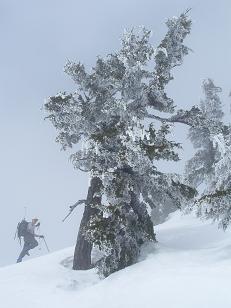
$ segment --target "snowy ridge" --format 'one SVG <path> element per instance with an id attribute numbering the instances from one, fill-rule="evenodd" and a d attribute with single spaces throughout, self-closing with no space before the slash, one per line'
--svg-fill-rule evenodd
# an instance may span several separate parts
<path id="1" fill-rule="evenodd" d="M 46 308 L 50 307 L 87 308 L 131 308 L 150 308 L 154 307 L 161 308 L 227 308 L 231 308 L 231 294 L 230 290 L 231 270 L 231 231 L 224 232 L 208 222 L 202 222 L 191 215 L 183 216 L 178 212 L 173 214 L 167 222 L 156 227 L 158 243 L 155 247 L 148 246 L 144 250 L 140 262 L 114 274 L 103 280 L 99 280 L 95 270 L 85 271 L 73 271 L 65 265 L 69 265 L 73 249 L 69 248 L 52 254 L 0 269 L 0 297 L 3 308 Z"/>

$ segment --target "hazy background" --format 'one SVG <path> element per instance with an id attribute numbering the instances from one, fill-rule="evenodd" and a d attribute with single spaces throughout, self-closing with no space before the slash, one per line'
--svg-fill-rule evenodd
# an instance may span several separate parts
<path id="1" fill-rule="evenodd" d="M 204 78 L 211 77 L 224 90 L 222 95 L 227 114 L 229 110 L 229 100 L 228 95 L 231 88 L 230 76 L 231 60 L 231 4 L 230 0 L 190 0 L 132 0 L 94 0 L 90 1 L 26 0 L 0 0 L 0 141 L 1 145 L 0 158 L 0 242 L 1 246 L 0 259 L 0 266 L 14 263 L 20 250 L 17 241 L 13 240 L 17 223 L 24 215 L 24 207 L 27 207 L 27 219 L 35 216 L 41 219 L 41 233 L 45 234 L 51 251 L 74 245 L 82 208 L 78 209 L 66 223 L 61 222 L 71 204 L 86 196 L 88 179 L 84 174 L 74 170 L 68 159 L 68 153 L 62 152 L 54 140 L 56 134 L 53 127 L 43 119 L 45 115 L 42 109 L 45 98 L 63 90 L 74 90 L 74 84 L 63 72 L 63 67 L 67 59 L 81 61 L 89 67 L 94 64 L 97 55 L 104 55 L 119 48 L 119 38 L 124 28 L 143 25 L 153 30 L 152 42 L 156 46 L 166 31 L 165 22 L 167 18 L 179 14 L 188 8 L 192 8 L 191 14 L 193 21 L 192 33 L 187 39 L 187 45 L 195 51 L 185 58 L 183 66 L 175 71 L 175 79 L 169 87 L 169 93 L 180 107 L 186 108 L 198 103 L 201 95 L 201 83 Z M 183 171 L 184 158 L 192 154 L 191 146 L 185 139 L 187 131 L 183 126 L 177 126 L 176 131 L 178 140 L 184 143 L 185 151 L 181 154 L 183 160 L 174 166 L 165 163 L 161 166 L 167 170 Z M 31 252 L 32 257 L 46 253 L 45 248 L 42 244 L 41 250 Z"/>

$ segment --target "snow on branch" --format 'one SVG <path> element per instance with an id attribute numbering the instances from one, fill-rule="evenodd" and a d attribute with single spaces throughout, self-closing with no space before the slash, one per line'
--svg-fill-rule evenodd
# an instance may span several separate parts
<path id="1" fill-rule="evenodd" d="M 185 37 L 190 33 L 192 21 L 188 16 L 189 9 L 178 17 L 174 17 L 168 20 L 166 24 L 168 28 L 168 32 L 155 51 L 155 63 L 154 78 L 150 82 L 148 91 L 147 95 L 149 100 L 148 104 L 156 109 L 160 111 L 170 112 L 174 112 L 174 107 L 173 100 L 167 96 L 165 90 L 165 86 L 174 78 L 171 74 L 171 69 L 182 64 L 184 56 L 188 55 L 190 49 L 183 44 Z"/>
<path id="2" fill-rule="evenodd" d="M 203 117 L 199 108 L 195 106 L 194 106 L 189 110 L 178 110 L 176 114 L 174 116 L 167 118 L 162 117 L 151 114 L 147 114 L 146 117 L 146 118 L 155 119 L 162 122 L 177 123 L 181 123 L 190 126 L 194 126 L 198 125 L 201 121 Z"/>

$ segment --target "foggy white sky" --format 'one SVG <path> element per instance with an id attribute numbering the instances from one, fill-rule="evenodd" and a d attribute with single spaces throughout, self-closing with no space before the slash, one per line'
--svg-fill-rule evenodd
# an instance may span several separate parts
<path id="1" fill-rule="evenodd" d="M 41 232 L 45 234 L 49 245 L 52 251 L 75 244 L 77 227 L 81 216 L 81 208 L 64 224 L 60 221 L 66 213 L 68 205 L 86 196 L 88 179 L 85 174 L 74 171 L 66 152 L 60 152 L 59 145 L 55 143 L 55 132 L 52 126 L 43 120 L 45 114 L 41 109 L 45 98 L 63 90 L 74 90 L 74 84 L 63 72 L 63 67 L 67 59 L 81 61 L 89 67 L 94 64 L 97 55 L 104 55 L 119 48 L 119 38 L 124 28 L 143 25 L 153 30 L 152 42 L 155 46 L 167 31 L 164 22 L 166 18 L 178 15 L 188 8 L 192 8 L 191 14 L 193 21 L 192 32 L 186 43 L 194 52 L 187 56 L 183 64 L 175 73 L 175 79 L 169 87 L 169 92 L 179 107 L 186 108 L 198 103 L 201 95 L 201 83 L 204 78 L 210 77 L 214 79 L 215 83 L 223 88 L 223 100 L 227 113 L 229 102 L 228 94 L 231 88 L 230 76 L 231 60 L 231 2 L 227 0 L 216 1 L 212 0 L 89 0 L 82 1 L 78 0 L 41 0 L 37 1 L 21 0 L 0 0 L 0 36 L 1 40 L 0 57 L 0 139 L 1 144 L 0 159 L 0 242 L 1 246 L 0 266 L 14 263 L 20 250 L 17 242 L 12 241 L 17 223 L 23 217 L 24 207 L 28 206 L 27 219 L 36 216 L 42 220 Z M 185 151 L 182 155 L 183 159 L 192 152 L 189 143 L 185 142 L 186 129 L 181 126 L 176 128 L 178 140 L 184 142 Z M 47 253 L 43 246 L 41 251 L 31 252 L 32 256 Z M 175 166 L 175 170 L 182 171 L 183 161 Z M 167 164 L 162 168 L 169 169 Z"/>

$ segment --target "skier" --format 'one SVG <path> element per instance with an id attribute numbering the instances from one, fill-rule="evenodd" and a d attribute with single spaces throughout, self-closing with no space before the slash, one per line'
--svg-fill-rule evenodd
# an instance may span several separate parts
<path id="1" fill-rule="evenodd" d="M 26 255 L 30 256 L 29 251 L 29 250 L 34 248 L 38 246 L 38 242 L 35 238 L 35 237 L 44 238 L 44 236 L 35 234 L 35 228 L 38 227 L 39 227 L 40 223 L 38 223 L 38 219 L 37 218 L 33 218 L 31 222 L 26 222 L 24 219 L 23 221 L 25 225 L 25 229 L 23 233 L 19 236 L 22 236 L 24 239 L 24 245 L 22 250 L 17 260 L 17 263 L 22 262 L 23 257 Z M 20 225 L 20 224 L 19 224 L 18 229 L 19 231 Z"/>

